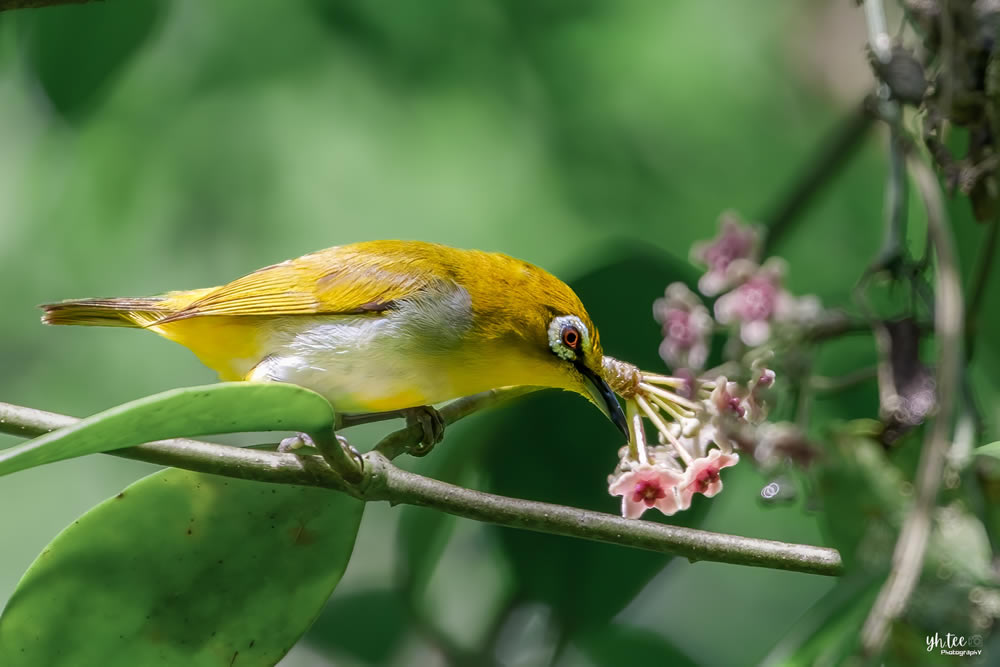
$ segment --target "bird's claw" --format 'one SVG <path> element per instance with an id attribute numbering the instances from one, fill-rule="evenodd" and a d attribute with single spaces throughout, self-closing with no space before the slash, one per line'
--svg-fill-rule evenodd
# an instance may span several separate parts
<path id="1" fill-rule="evenodd" d="M 410 453 L 415 456 L 423 456 L 430 452 L 434 445 L 443 439 L 445 428 L 445 422 L 439 411 L 430 406 L 421 406 L 405 410 L 406 423 L 408 427 L 417 424 L 422 428 L 422 434 L 419 444 L 410 449 Z"/>
<path id="2" fill-rule="evenodd" d="M 283 453 L 293 453 L 297 450 L 306 447 L 318 449 L 312 437 L 308 433 L 300 432 L 293 436 L 288 437 L 281 440 L 276 451 Z M 354 458 L 358 461 L 359 465 L 363 462 L 360 452 L 352 446 L 346 438 L 338 434 L 334 434 L 334 436 L 342 447 Z"/>
<path id="3" fill-rule="evenodd" d="M 364 466 L 364 459 L 359 451 L 351 445 L 345 437 L 337 434 L 335 434 L 336 439 L 344 449 L 355 461 L 359 470 L 363 470 Z"/>
<path id="4" fill-rule="evenodd" d="M 281 453 L 291 453 L 303 447 L 315 448 L 315 444 L 312 438 L 306 433 L 300 432 L 293 436 L 287 437 L 280 441 L 277 451 Z"/>

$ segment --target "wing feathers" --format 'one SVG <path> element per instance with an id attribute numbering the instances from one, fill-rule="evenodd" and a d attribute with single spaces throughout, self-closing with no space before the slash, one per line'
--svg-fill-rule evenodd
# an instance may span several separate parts
<path id="1" fill-rule="evenodd" d="M 341 246 L 260 269 L 212 291 L 158 322 L 162 323 L 204 315 L 234 315 L 358 314 L 383 312 L 393 308 L 396 301 L 414 296 L 435 280 L 434 272 L 423 262 L 407 262 L 392 253 L 359 252 L 351 246 Z"/>

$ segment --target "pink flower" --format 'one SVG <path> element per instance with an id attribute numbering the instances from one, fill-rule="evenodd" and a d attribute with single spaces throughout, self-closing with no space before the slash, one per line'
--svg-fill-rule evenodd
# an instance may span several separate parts
<path id="1" fill-rule="evenodd" d="M 724 453 L 717 449 L 712 449 L 708 455 L 697 459 L 689 466 L 685 473 L 685 480 L 680 489 L 680 495 L 684 505 L 689 507 L 694 493 L 701 493 L 707 497 L 712 497 L 719 493 L 723 487 L 720 475 L 721 469 L 735 465 L 740 460 L 736 453 Z"/>
<path id="2" fill-rule="evenodd" d="M 661 324 L 664 337 L 659 349 L 660 355 L 669 366 L 698 369 L 703 366 L 708 355 L 708 340 L 713 328 L 714 323 L 708 310 L 696 295 L 681 283 L 673 283 L 666 288 L 664 297 L 655 301 L 653 307 L 654 318 Z"/>
<path id="3" fill-rule="evenodd" d="M 746 420 L 752 424 L 760 424 L 766 418 L 768 411 L 768 406 L 765 400 L 767 392 L 773 385 L 776 379 L 775 371 L 754 364 L 753 371 L 757 374 L 750 382 L 748 386 L 749 392 L 745 400 L 746 412 Z"/>
<path id="4" fill-rule="evenodd" d="M 691 261 L 706 266 L 707 271 L 698 282 L 699 289 L 705 296 L 715 296 L 737 282 L 748 272 L 755 268 L 759 254 L 760 231 L 756 227 L 746 224 L 733 212 L 725 212 L 720 217 L 720 231 L 717 237 L 707 242 L 696 243 L 692 246 Z"/>
<path id="5" fill-rule="evenodd" d="M 722 324 L 739 323 L 741 340 L 748 346 L 755 347 L 763 344 L 771 337 L 772 323 L 804 323 L 816 317 L 821 309 L 817 297 L 808 296 L 797 299 L 781 286 L 785 270 L 784 262 L 776 258 L 771 258 L 743 283 L 717 300 L 715 304 L 715 317 Z"/>
<path id="6" fill-rule="evenodd" d="M 686 475 L 663 466 L 643 463 L 610 479 L 609 494 L 622 496 L 622 516 L 628 518 L 639 518 L 647 508 L 655 507 L 668 516 L 688 507 L 690 503 L 682 504 L 677 490 L 685 479 Z"/>
<path id="7" fill-rule="evenodd" d="M 750 382 L 750 389 L 752 394 L 757 389 L 766 389 L 773 385 L 776 378 L 776 373 L 772 370 L 765 367 L 760 367 L 759 372 L 756 378 Z"/>
<path id="8" fill-rule="evenodd" d="M 709 441 L 713 442 L 729 454 L 735 445 L 731 437 L 739 432 L 740 426 L 762 411 L 759 407 L 749 400 L 749 390 L 738 383 L 729 381 L 723 375 L 715 380 L 715 387 L 702 404 L 709 423 L 702 427 L 708 431 L 700 440 L 702 447 L 701 452 L 703 455 Z"/>
<path id="9" fill-rule="evenodd" d="M 747 407 L 745 399 L 748 392 L 736 382 L 727 381 L 726 376 L 721 376 L 716 379 L 714 388 L 704 404 L 709 415 L 714 418 L 743 420 L 746 415 Z"/>

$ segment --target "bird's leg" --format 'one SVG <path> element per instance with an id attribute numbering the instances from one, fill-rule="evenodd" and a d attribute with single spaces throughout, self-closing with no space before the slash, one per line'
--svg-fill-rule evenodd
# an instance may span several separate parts
<path id="1" fill-rule="evenodd" d="M 293 453 L 300 448 L 307 447 L 315 449 L 319 449 L 310 435 L 304 432 L 300 432 L 295 435 L 285 438 L 280 441 L 277 451 L 284 453 Z M 360 458 L 360 454 L 348 441 L 345 437 L 338 434 L 334 434 L 336 440 L 356 458 Z"/>
<path id="2" fill-rule="evenodd" d="M 418 423 L 422 430 L 422 434 L 419 448 L 414 448 L 411 453 L 418 456 L 422 456 L 429 452 L 431 448 L 443 438 L 445 423 L 439 411 L 429 405 L 382 412 L 349 415 L 341 415 L 342 427 L 346 427 L 361 424 L 402 417 L 406 419 L 408 427 Z"/>
<path id="3" fill-rule="evenodd" d="M 314 435 L 300 432 L 293 436 L 282 439 L 278 446 L 278 451 L 284 453 L 292 453 L 304 447 L 308 447 L 316 449 L 333 469 L 343 476 L 345 480 L 352 483 L 359 480 L 364 464 L 361 454 L 342 436 L 333 432 L 333 439 L 329 439 L 322 433 Z M 325 445 L 316 444 L 317 438 Z"/>
<path id="4" fill-rule="evenodd" d="M 443 439 L 445 424 L 444 420 L 439 411 L 430 406 L 420 406 L 414 408 L 410 408 L 403 411 L 406 419 L 407 427 L 417 424 L 422 428 L 422 435 L 419 445 L 409 450 L 413 456 L 424 456 L 439 442 Z"/>
<path id="5" fill-rule="evenodd" d="M 301 448 L 305 447 L 316 448 L 315 443 L 310 435 L 299 431 L 296 435 L 284 438 L 279 443 L 277 451 L 283 453 L 292 453 Z M 347 441 L 343 441 L 345 445 Z"/>

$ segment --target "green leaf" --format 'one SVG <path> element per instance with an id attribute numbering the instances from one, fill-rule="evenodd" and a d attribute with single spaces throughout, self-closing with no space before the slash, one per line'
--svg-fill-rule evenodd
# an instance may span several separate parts
<path id="1" fill-rule="evenodd" d="M 861 573 L 845 577 L 804 615 L 763 661 L 763 665 L 781 665 L 785 667 L 803 667 L 820 664 L 829 665 L 841 664 L 856 650 L 861 628 L 883 581 L 883 577 L 868 573 Z"/>
<path id="2" fill-rule="evenodd" d="M 323 397 L 307 389 L 290 384 L 233 382 L 177 389 L 133 401 L 86 418 L 75 424 L 10 448 L 0 451 L 0 476 L 44 464 L 84 455 L 112 450 L 166 438 L 249 431 L 292 430 L 310 433 L 332 428 L 335 419 L 332 407 Z"/>
<path id="3" fill-rule="evenodd" d="M 157 30 L 165 13 L 166 5 L 160 0 L 129 0 L 50 8 L 40 12 L 25 12 L 18 16 L 18 30 L 22 37 L 23 50 L 37 77 L 42 89 L 57 112 L 68 118 L 76 119 L 92 109 L 106 94 L 118 76 L 127 66 L 134 55 Z"/>
<path id="4" fill-rule="evenodd" d="M 453 535 L 458 519 L 453 515 L 413 505 L 408 505 L 401 508 L 396 534 L 397 546 L 401 554 L 396 563 L 397 584 L 412 597 L 414 605 L 419 603 Z M 457 448 L 446 448 L 420 460 L 414 466 L 415 471 L 444 482 L 475 488 L 470 482 L 470 468 L 477 464 L 478 452 Z M 451 427 L 450 437 L 462 442 L 462 435 L 454 433 L 467 425 L 456 425 Z"/>
<path id="5" fill-rule="evenodd" d="M 346 655 L 354 657 L 363 665 L 391 665 L 393 655 L 407 638 L 407 634 L 411 627 L 411 617 L 404 598 L 398 591 L 391 590 L 368 590 L 337 596 L 328 603 L 313 626 L 303 640 L 306 644 L 327 656 L 331 664 L 335 663 L 334 658 Z M 344 632 L 343 628 L 349 628 L 351 632 Z"/>
<path id="6" fill-rule="evenodd" d="M 28 667 L 70 665 L 145 665 L 224 666 L 273 665 L 289 650 L 315 619 L 349 563 L 364 504 L 343 494 L 320 489 L 237 480 L 170 468 L 145 478 L 88 512 L 56 537 L 28 569 L 0 617 L 0 664 Z"/>
<path id="7" fill-rule="evenodd" d="M 979 447 L 974 450 L 974 454 L 979 455 L 984 455 L 999 459 L 1000 459 L 1000 441 L 996 441 Z"/>
<path id="8" fill-rule="evenodd" d="M 697 664 L 694 660 L 664 637 L 648 629 L 638 628 L 616 623 L 581 635 L 573 640 L 591 659 L 597 665 L 633 664 L 646 665 L 670 665 L 674 667 L 693 666 Z"/>

